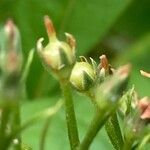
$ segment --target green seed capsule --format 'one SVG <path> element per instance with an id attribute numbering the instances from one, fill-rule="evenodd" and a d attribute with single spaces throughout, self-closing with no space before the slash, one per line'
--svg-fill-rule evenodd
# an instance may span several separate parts
<path id="1" fill-rule="evenodd" d="M 70 81 L 73 86 L 79 91 L 84 92 L 88 91 L 93 85 L 95 81 L 96 77 L 95 72 L 92 66 L 87 62 L 77 62 L 74 67 L 71 74 Z"/>
<path id="2" fill-rule="evenodd" d="M 65 42 L 59 41 L 56 36 L 55 30 L 51 21 L 47 15 L 45 18 L 45 24 L 47 31 L 49 39 L 49 42 L 46 47 L 43 47 L 42 44 L 43 38 L 39 39 L 39 40 L 37 43 L 37 48 L 39 55 L 42 59 L 44 66 L 46 66 L 47 70 L 49 71 L 53 71 L 53 73 L 57 74 L 58 77 L 64 79 L 64 78 L 68 78 L 70 76 L 71 70 L 75 62 L 75 40 L 72 35 L 71 35 L 67 33 L 65 34 L 67 38 L 67 43 Z"/>

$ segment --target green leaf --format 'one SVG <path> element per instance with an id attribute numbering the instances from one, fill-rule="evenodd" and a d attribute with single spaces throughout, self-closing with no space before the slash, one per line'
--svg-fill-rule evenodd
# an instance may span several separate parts
<path id="1" fill-rule="evenodd" d="M 122 12 L 127 6 L 131 0 L 126 0 L 122 1 L 118 0 L 95 0 L 91 1 L 83 0 L 71 0 L 74 1 L 74 6 L 71 13 L 67 16 L 68 18 L 67 17 L 68 22 L 66 22 L 66 25 L 63 30 L 64 30 L 71 33 L 76 37 L 77 41 L 77 52 L 78 54 L 82 54 L 86 52 L 92 48 L 96 43 L 100 41 L 104 35 L 108 32 L 108 30 L 119 16 Z M 71 1 L 70 4 L 71 6 Z"/>
<path id="2" fill-rule="evenodd" d="M 45 150 L 51 149 L 58 150 L 62 149 L 66 150 L 70 148 L 67 133 L 67 129 L 65 119 L 64 108 L 63 108 L 52 118 L 51 122 L 47 136 Z M 80 139 L 82 139 L 91 120 L 94 113 L 94 108 L 90 102 L 90 100 L 84 97 L 78 96 L 79 95 L 75 95 L 73 96 L 77 99 L 74 100 L 75 104 L 75 110 L 77 114 L 77 121 L 79 125 L 79 129 Z M 54 97 L 49 99 L 48 98 L 44 99 L 41 99 L 35 102 L 31 102 L 23 105 L 22 110 L 22 120 L 23 122 L 27 120 L 33 115 L 38 112 L 46 108 L 53 106 L 58 98 Z M 31 127 L 23 132 L 23 143 L 28 145 L 28 146 L 32 147 L 33 150 L 39 148 L 40 137 L 44 121 L 45 120 L 41 121 Z M 112 149 L 112 147 L 107 141 L 106 135 L 104 131 L 105 130 L 102 130 L 95 139 L 93 145 L 92 143 L 91 148 L 92 150 L 103 149 L 107 150 Z"/>
<path id="3" fill-rule="evenodd" d="M 126 38 L 129 38 L 129 40 L 137 39 L 144 35 L 146 33 L 150 31 L 149 25 L 150 23 L 149 15 L 147 14 L 150 14 L 150 1 L 146 0 L 134 0 L 119 19 L 116 23 L 114 27 L 114 29 L 115 31 L 125 35 Z"/>
<path id="4" fill-rule="evenodd" d="M 150 84 L 150 79 L 143 76 L 141 76 L 140 71 L 141 69 L 146 71 L 150 72 L 149 54 L 150 46 L 150 32 L 143 36 L 143 37 L 138 40 L 127 49 L 125 49 L 125 52 L 120 55 L 118 61 L 115 61 L 119 64 L 131 63 L 132 65 L 132 72 L 130 80 L 130 87 L 131 87 L 133 83 L 135 86 L 135 90 L 142 96 L 150 96 L 150 92 L 149 88 Z"/>
<path id="5" fill-rule="evenodd" d="M 114 149 L 119 150 L 121 150 L 123 145 L 124 144 L 122 135 L 119 123 L 117 116 L 117 115 L 116 111 L 114 114 L 112 114 L 108 120 L 105 125 L 105 127 L 107 134 L 108 135 L 111 142 L 114 148 Z"/>

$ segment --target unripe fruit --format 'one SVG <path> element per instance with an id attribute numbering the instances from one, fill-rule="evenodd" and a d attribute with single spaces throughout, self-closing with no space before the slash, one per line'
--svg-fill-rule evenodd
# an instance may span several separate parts
<path id="1" fill-rule="evenodd" d="M 42 60 L 44 65 L 48 71 L 52 71 L 58 77 L 62 79 L 65 79 L 69 77 L 73 66 L 75 62 L 75 40 L 72 35 L 67 33 L 65 34 L 67 38 L 67 43 L 65 42 L 59 41 L 56 36 L 55 30 L 53 26 L 52 22 L 48 16 L 45 16 L 45 24 L 47 31 L 48 36 L 49 38 L 49 42 L 46 47 L 44 47 L 42 46 L 43 38 L 40 38 L 37 43 L 37 48 L 39 55 L 40 56 Z"/>
<path id="2" fill-rule="evenodd" d="M 84 92 L 89 90 L 93 85 L 95 81 L 96 77 L 93 67 L 87 62 L 77 62 L 74 67 L 71 74 L 70 81 L 73 86 L 79 91 Z"/>

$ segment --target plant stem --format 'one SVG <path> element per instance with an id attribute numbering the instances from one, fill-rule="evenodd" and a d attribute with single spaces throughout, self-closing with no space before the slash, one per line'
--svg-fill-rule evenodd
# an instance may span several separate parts
<path id="1" fill-rule="evenodd" d="M 137 150 L 139 150 L 143 149 L 143 148 L 146 144 L 146 143 L 150 141 L 150 132 L 149 134 L 145 136 L 141 142 L 141 144 L 140 142 L 137 148 Z"/>
<path id="2" fill-rule="evenodd" d="M 98 132 L 104 124 L 106 121 L 108 117 L 109 116 L 105 114 L 105 111 L 99 111 L 97 110 L 93 119 L 89 127 L 85 136 L 83 140 L 79 146 L 79 150 L 87 150 L 90 146 L 90 145 L 96 136 Z"/>
<path id="3" fill-rule="evenodd" d="M 7 149 L 6 146 L 7 142 L 6 144 L 6 128 L 8 124 L 9 117 L 10 113 L 10 111 L 9 107 L 5 106 L 0 108 L 2 109 L 1 112 L 1 116 L 0 120 L 1 118 L 0 131 L 0 137 L 1 143 L 0 141 L 1 145 L 0 143 L 0 149 L 4 149 L 3 150 Z"/>
<path id="4" fill-rule="evenodd" d="M 51 117 L 47 118 L 47 119 L 42 130 L 40 142 L 40 150 L 44 150 L 45 148 L 45 144 L 46 136 L 49 128 L 50 120 L 51 122 Z"/>
<path id="5" fill-rule="evenodd" d="M 20 105 L 18 100 L 16 100 L 5 98 L 5 102 L 3 99 L 1 110 L 1 115 L 0 122 L 1 120 L 0 127 L 0 141 L 1 139 L 0 149 L 1 149 L 5 150 L 9 148 L 12 143 L 14 149 L 17 150 L 21 150 L 21 135 L 19 133 L 10 140 L 12 141 L 9 141 L 9 135 L 10 137 L 12 133 L 19 128 L 20 128 L 21 124 L 20 119 Z"/>
<path id="6" fill-rule="evenodd" d="M 20 128 L 21 127 L 20 112 L 20 104 L 18 100 L 16 100 L 16 103 L 14 109 L 14 119 L 12 123 L 12 131 L 13 131 Z M 21 150 L 21 134 L 19 133 L 15 138 L 15 139 L 17 143 L 14 143 L 15 146 L 14 146 L 16 150 Z"/>
<path id="7" fill-rule="evenodd" d="M 131 150 L 133 142 L 133 140 L 131 139 L 126 139 L 124 143 L 123 150 Z"/>
<path id="8" fill-rule="evenodd" d="M 112 114 L 106 123 L 105 126 L 106 131 L 110 140 L 112 144 L 116 150 L 121 150 L 123 145 L 123 138 L 121 132 L 121 131 L 118 120 L 116 112 Z"/>
<path id="9" fill-rule="evenodd" d="M 66 120 L 67 121 L 68 135 L 70 143 L 71 149 L 74 150 L 76 149 L 79 144 L 78 130 L 77 127 L 76 118 L 74 110 L 74 106 L 72 98 L 71 90 L 70 85 L 68 81 L 64 82 L 65 81 L 62 81 L 60 82 L 63 95 L 65 103 Z"/>

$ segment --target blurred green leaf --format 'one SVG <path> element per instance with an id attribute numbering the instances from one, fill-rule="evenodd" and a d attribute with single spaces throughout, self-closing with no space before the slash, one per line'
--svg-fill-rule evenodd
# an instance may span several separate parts
<path id="1" fill-rule="evenodd" d="M 66 28 L 63 29 L 63 30 L 71 33 L 76 37 L 77 41 L 77 52 L 78 54 L 82 54 L 86 52 L 92 48 L 95 44 L 101 40 L 103 36 L 107 33 L 109 29 L 114 23 L 116 21 L 123 11 L 128 5 L 131 0 L 123 0 L 125 1 L 117 0 L 95 0 L 91 1 L 83 0 L 76 0 L 72 12 L 69 16 L 68 19 L 68 23 L 66 23 Z"/>
<path id="2" fill-rule="evenodd" d="M 116 23 L 114 27 L 114 29 L 115 31 L 125 35 L 126 36 L 131 39 L 133 38 L 135 39 L 139 38 L 145 34 L 150 31 L 150 21 L 149 17 L 150 13 L 150 1 L 148 0 L 133 0 L 129 7 L 124 12 L 117 22 Z"/>
<path id="3" fill-rule="evenodd" d="M 150 31 L 150 18 L 149 20 L 150 12 L 150 1 L 148 0 L 132 0 L 129 6 L 123 11 L 118 19 L 115 23 L 110 29 L 109 31 L 105 36 L 102 41 L 99 42 L 91 51 L 91 53 L 89 53 L 89 56 L 95 56 L 99 55 L 99 52 L 93 50 L 98 49 L 102 50 L 101 51 L 101 54 L 104 53 L 111 59 L 116 55 L 117 55 L 128 48 L 126 47 L 129 47 L 135 42 Z"/>
<path id="4" fill-rule="evenodd" d="M 65 119 L 64 108 L 62 108 L 52 119 L 49 130 L 47 134 L 46 145 L 46 150 L 51 149 L 58 150 L 63 149 L 61 150 L 65 150 L 69 149 L 69 142 L 67 136 L 67 129 Z M 87 98 L 76 95 L 73 95 L 76 97 L 75 102 L 75 110 L 77 114 L 77 121 L 79 125 L 79 129 L 80 139 L 82 139 L 85 132 L 92 118 L 94 112 L 94 108 L 90 102 Z M 23 121 L 28 120 L 31 116 L 32 115 L 46 108 L 53 106 L 58 98 L 59 97 L 52 97 L 54 98 L 46 99 L 39 99 L 39 100 L 35 102 L 31 102 L 24 105 L 23 104 L 22 111 L 22 117 Z M 40 139 L 39 138 L 40 135 L 42 130 L 42 126 L 45 120 L 41 120 L 41 121 L 31 127 L 27 130 L 23 132 L 23 142 L 28 145 L 32 147 L 33 149 L 34 150 L 38 149 Z M 108 150 L 112 149 L 112 147 L 109 143 L 105 133 L 103 129 L 95 139 L 94 142 L 91 147 L 92 150 L 103 149 Z"/>
<path id="5" fill-rule="evenodd" d="M 118 61 L 114 60 L 119 64 L 130 63 L 132 64 L 132 73 L 130 81 L 130 85 L 133 84 L 135 85 L 135 90 L 142 96 L 150 96 L 150 89 L 149 91 L 150 83 L 150 79 L 145 77 L 141 76 L 140 71 L 141 69 L 146 71 L 150 72 L 150 54 L 149 56 L 150 48 L 150 33 L 149 33 L 145 35 L 140 39 L 138 40 L 132 45 L 127 49 L 126 49 L 124 53 L 123 53 L 119 56 Z"/>

